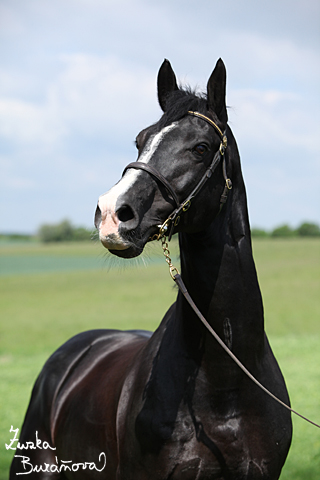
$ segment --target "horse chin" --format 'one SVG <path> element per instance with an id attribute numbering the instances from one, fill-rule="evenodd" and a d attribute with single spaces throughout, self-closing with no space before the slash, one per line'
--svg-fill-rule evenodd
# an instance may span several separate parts
<path id="1" fill-rule="evenodd" d="M 110 253 L 124 259 L 130 259 L 138 256 L 142 253 L 143 249 L 135 246 L 131 246 L 127 248 L 120 250 L 108 249 Z"/>
<path id="2" fill-rule="evenodd" d="M 143 251 L 146 244 L 159 230 L 159 227 L 152 226 L 147 228 L 143 235 L 139 235 L 139 239 L 135 239 L 131 238 L 130 240 L 121 235 L 121 231 L 119 234 L 110 234 L 106 236 L 100 235 L 100 240 L 104 247 L 112 254 L 125 259 L 130 259 L 139 256 Z"/>

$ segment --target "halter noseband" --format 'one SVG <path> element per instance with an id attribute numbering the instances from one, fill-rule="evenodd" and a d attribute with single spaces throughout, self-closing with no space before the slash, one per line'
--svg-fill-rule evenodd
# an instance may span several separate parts
<path id="1" fill-rule="evenodd" d="M 140 169 L 145 171 L 157 179 L 166 189 L 172 197 L 176 205 L 175 209 L 169 216 L 162 225 L 159 226 L 159 233 L 153 236 L 152 239 L 159 239 L 168 234 L 168 240 L 170 240 L 172 236 L 174 227 L 177 226 L 180 221 L 181 214 L 187 211 L 190 207 L 191 201 L 201 189 L 206 182 L 212 175 L 220 160 L 223 159 L 222 166 L 222 170 L 225 182 L 225 186 L 220 199 L 220 207 L 219 214 L 227 199 L 228 191 L 232 189 L 232 181 L 227 177 L 225 155 L 224 155 L 227 145 L 227 139 L 225 131 L 223 133 L 213 120 L 198 112 L 188 111 L 188 115 L 190 115 L 201 119 L 205 121 L 214 128 L 219 135 L 221 140 L 220 146 L 207 170 L 196 186 L 184 201 L 180 203 L 178 197 L 173 188 L 165 177 L 161 174 L 153 167 L 146 163 L 140 162 L 139 161 L 128 164 L 123 171 L 123 176 L 129 168 Z M 168 231 L 169 225 L 170 227 L 169 234 Z"/>

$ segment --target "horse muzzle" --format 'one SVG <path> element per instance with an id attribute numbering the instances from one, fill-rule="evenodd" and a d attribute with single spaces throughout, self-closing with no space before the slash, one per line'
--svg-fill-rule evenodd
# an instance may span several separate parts
<path id="1" fill-rule="evenodd" d="M 99 234 L 99 238 L 104 247 L 110 251 L 113 254 L 123 258 L 132 258 L 140 255 L 143 249 L 143 246 L 137 245 L 128 238 L 126 238 L 126 234 L 130 236 L 129 232 L 132 232 L 136 226 L 136 216 L 131 208 L 127 206 L 124 206 L 117 211 L 107 202 L 106 202 L 104 196 L 100 197 L 96 210 L 94 222 Z"/>

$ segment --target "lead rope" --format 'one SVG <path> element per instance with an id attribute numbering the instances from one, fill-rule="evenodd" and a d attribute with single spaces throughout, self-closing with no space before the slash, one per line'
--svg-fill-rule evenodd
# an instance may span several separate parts
<path id="1" fill-rule="evenodd" d="M 177 285 L 179 289 L 200 320 L 220 345 L 232 359 L 249 378 L 266 393 L 284 407 L 288 410 L 320 429 L 320 425 L 310 420 L 293 409 L 283 402 L 273 394 L 256 379 L 232 352 L 222 340 L 204 317 L 193 301 L 187 289 L 177 268 L 172 263 L 170 256 L 170 252 L 168 248 L 168 244 L 164 235 L 161 239 L 162 247 L 165 259 L 169 267 L 170 275 Z"/>

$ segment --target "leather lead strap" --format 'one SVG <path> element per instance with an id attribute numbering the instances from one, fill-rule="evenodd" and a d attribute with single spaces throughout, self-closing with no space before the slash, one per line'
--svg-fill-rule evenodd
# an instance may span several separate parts
<path id="1" fill-rule="evenodd" d="M 173 275 L 173 278 L 179 288 L 179 289 L 195 313 L 204 325 L 213 336 L 220 345 L 232 359 L 249 378 L 260 388 L 272 398 L 288 410 L 295 414 L 316 427 L 320 428 L 320 425 L 310 420 L 297 412 L 287 405 L 274 395 L 255 378 L 225 344 L 204 317 L 198 308 L 193 301 L 184 283 L 180 274 Z"/>

